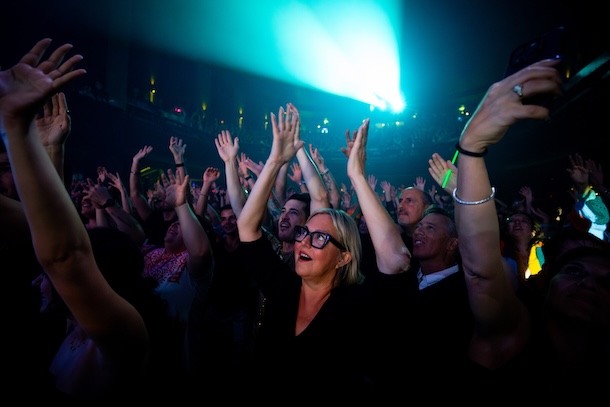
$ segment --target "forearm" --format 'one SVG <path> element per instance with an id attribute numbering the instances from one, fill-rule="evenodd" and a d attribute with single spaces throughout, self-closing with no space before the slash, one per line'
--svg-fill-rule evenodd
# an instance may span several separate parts
<path id="1" fill-rule="evenodd" d="M 121 207 L 116 204 L 105 209 L 106 213 L 112 218 L 116 225 L 116 228 L 127 234 L 139 245 L 143 244 L 146 240 L 146 235 L 140 223 L 131 215 Z"/>
<path id="2" fill-rule="evenodd" d="M 455 201 L 455 216 L 459 239 L 460 253 L 469 291 L 470 305 L 477 324 L 477 334 L 486 336 L 501 329 L 506 333 L 516 328 L 519 321 L 523 321 L 521 313 L 522 305 L 515 295 L 509 281 L 505 265 L 501 257 L 499 224 L 494 199 L 486 200 L 493 194 L 484 158 L 463 156 L 459 160 L 459 174 L 455 194 L 459 200 L 472 202 L 485 201 L 477 204 L 466 204 Z"/>
<path id="3" fill-rule="evenodd" d="M 19 189 L 20 199 L 32 233 L 32 239 L 39 261 L 43 264 L 52 262 L 69 257 L 76 250 L 91 250 L 86 230 L 74 205 L 46 150 L 42 145 L 35 131 L 31 132 L 18 125 L 13 127 L 5 121 L 5 127 L 7 132 L 14 180 Z M 25 130 L 28 135 L 22 135 Z"/>
<path id="4" fill-rule="evenodd" d="M 133 159 L 131 165 L 129 178 L 130 196 L 134 197 L 136 195 L 141 194 L 140 173 L 140 165 L 139 160 Z"/>
<path id="5" fill-rule="evenodd" d="M 133 214 L 134 209 L 133 206 L 132 202 L 125 188 L 123 186 L 120 191 L 121 195 L 121 203 L 124 210 L 125 211 L 129 214 Z"/>
<path id="6" fill-rule="evenodd" d="M 64 176 L 64 163 L 65 153 L 63 144 L 61 145 L 51 145 L 46 148 L 48 154 L 58 174 L 63 181 L 65 181 Z"/>
<path id="7" fill-rule="evenodd" d="M 287 177 L 289 165 L 289 163 L 285 163 L 280 169 L 274 183 L 274 193 L 276 198 L 281 200 L 282 206 L 286 198 L 287 181 Z"/>
<path id="8" fill-rule="evenodd" d="M 208 238 L 203 227 L 192 210 L 189 204 L 185 203 L 176 207 L 175 209 L 179 220 L 186 248 L 189 253 L 202 256 L 210 250 Z"/>
<path id="9" fill-rule="evenodd" d="M 227 192 L 229 196 L 229 200 L 236 217 L 239 217 L 246 200 L 246 196 L 240 181 L 238 165 L 236 159 L 232 159 L 225 163 L 225 167 L 227 187 Z"/>
<path id="10" fill-rule="evenodd" d="M 330 205 L 335 209 L 339 209 L 341 204 L 341 196 L 336 182 L 332 174 L 328 168 L 325 168 L 323 171 L 321 168 L 320 176 L 327 192 Z"/>
<path id="11" fill-rule="evenodd" d="M 485 202 L 474 205 L 470 205 L 455 203 L 455 219 L 460 238 L 460 253 L 465 268 L 482 277 L 490 277 L 499 264 L 500 258 L 500 234 L 496 208 L 494 198 Z M 458 199 L 471 202 L 487 199 L 492 193 L 492 188 L 485 163 L 483 158 L 463 156 L 459 162 L 459 173 L 457 186 L 455 193 Z"/>
<path id="12" fill-rule="evenodd" d="M 409 269 L 411 261 L 411 255 L 403 240 L 395 223 L 380 201 L 368 182 L 365 176 L 361 174 L 351 177 L 350 179 L 356 193 L 362 214 L 366 220 L 369 232 L 375 251 L 379 271 L 386 274 L 394 274 L 406 271 Z"/>
<path id="13" fill-rule="evenodd" d="M 265 209 L 269 198 L 272 192 L 275 180 L 279 172 L 283 162 L 268 160 L 260 174 L 244 206 L 241 214 L 237 220 L 240 239 L 247 242 L 256 240 L 262 235 L 261 226 L 263 221 Z"/>
<path id="14" fill-rule="evenodd" d="M 300 148 L 297 152 L 296 156 L 299 162 L 303 177 L 304 180 L 311 198 L 311 212 L 314 212 L 316 209 L 324 207 L 330 207 L 327 191 L 316 168 L 304 148 Z"/>

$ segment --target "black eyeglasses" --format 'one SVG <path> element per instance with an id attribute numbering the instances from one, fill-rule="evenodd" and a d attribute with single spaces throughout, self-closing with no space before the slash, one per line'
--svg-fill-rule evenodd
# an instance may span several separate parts
<path id="1" fill-rule="evenodd" d="M 298 226 L 294 226 L 294 239 L 298 242 L 302 242 L 309 234 L 311 246 L 318 249 L 322 249 L 330 242 L 334 244 L 338 248 L 343 251 L 346 251 L 346 248 L 338 241 L 330 235 L 324 232 L 316 231 L 310 232 L 306 227 Z"/>

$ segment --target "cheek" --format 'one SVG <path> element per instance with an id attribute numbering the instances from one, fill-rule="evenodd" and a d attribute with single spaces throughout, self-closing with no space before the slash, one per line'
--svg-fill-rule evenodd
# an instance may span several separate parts
<path id="1" fill-rule="evenodd" d="M 573 279 L 560 276 L 556 275 L 550 281 L 547 293 L 547 302 L 555 307 L 556 306 L 561 307 L 563 301 L 565 297 L 577 287 L 577 279 Z"/>

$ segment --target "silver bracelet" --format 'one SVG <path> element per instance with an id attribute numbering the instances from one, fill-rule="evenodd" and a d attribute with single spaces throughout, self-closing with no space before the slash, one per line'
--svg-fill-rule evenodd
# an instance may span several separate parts
<path id="1" fill-rule="evenodd" d="M 477 201 L 465 201 L 458 198 L 456 194 L 457 189 L 456 187 L 453 191 L 453 197 L 456 202 L 463 205 L 477 205 L 482 204 L 491 200 L 495 195 L 495 189 L 492 185 L 491 190 L 491 195 L 488 197 L 484 199 Z"/>

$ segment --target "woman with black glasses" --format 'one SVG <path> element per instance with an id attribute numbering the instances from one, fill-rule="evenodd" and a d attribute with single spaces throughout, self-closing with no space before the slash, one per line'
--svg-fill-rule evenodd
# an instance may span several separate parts
<path id="1" fill-rule="evenodd" d="M 252 375 L 255 394 L 264 400 L 281 401 L 286 397 L 313 400 L 361 401 L 373 391 L 367 376 L 369 337 L 374 331 L 370 323 L 371 297 L 366 286 L 362 284 L 364 277 L 360 270 L 361 242 L 356 223 L 345 211 L 328 208 L 318 209 L 312 212 L 305 225 L 295 227 L 295 270 L 291 270 L 275 253 L 261 228 L 266 202 L 272 191 L 275 179 L 282 165 L 290 161 L 303 146 L 299 133 L 299 113 L 291 103 L 286 108 L 280 107 L 278 116 L 271 114 L 273 141 L 271 152 L 252 190 L 238 219 L 238 227 L 241 244 L 238 253 L 252 273 L 266 299 L 263 319 L 256 338 Z"/>

